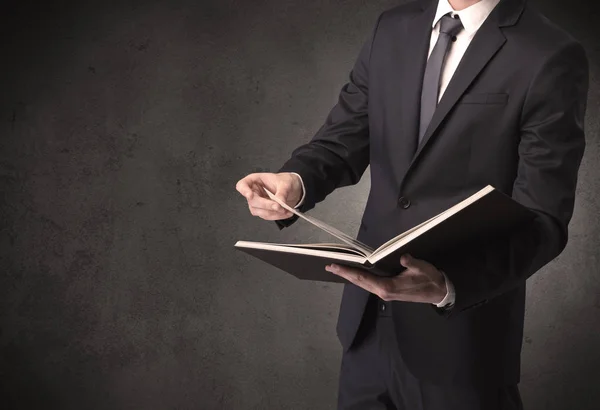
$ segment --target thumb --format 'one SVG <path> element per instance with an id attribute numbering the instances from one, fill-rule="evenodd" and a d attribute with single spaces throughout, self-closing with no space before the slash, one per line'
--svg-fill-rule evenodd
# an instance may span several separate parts
<path id="1" fill-rule="evenodd" d="M 401 256 L 400 261 L 401 265 L 407 268 L 408 269 L 415 268 L 417 264 L 416 263 L 416 259 L 409 254 L 406 254 Z"/>
<path id="2" fill-rule="evenodd" d="M 275 196 L 283 201 L 287 203 L 287 198 L 290 192 L 290 188 L 291 188 L 290 184 L 281 182 L 277 184 L 276 189 Z"/>

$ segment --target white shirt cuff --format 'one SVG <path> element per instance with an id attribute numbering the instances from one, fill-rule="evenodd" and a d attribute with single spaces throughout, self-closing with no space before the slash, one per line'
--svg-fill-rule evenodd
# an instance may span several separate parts
<path id="1" fill-rule="evenodd" d="M 435 305 L 439 308 L 447 307 L 453 305 L 455 301 L 455 292 L 453 284 L 450 281 L 444 272 L 442 270 L 442 274 L 444 275 L 446 286 L 447 293 L 443 300 Z"/>
<path id="2" fill-rule="evenodd" d="M 302 196 L 300 200 L 296 206 L 293 208 L 296 209 L 302 205 L 304 201 L 305 197 L 305 189 L 303 181 L 301 176 L 298 174 L 294 172 L 291 172 L 291 174 L 297 175 L 300 180 L 302 187 Z"/>

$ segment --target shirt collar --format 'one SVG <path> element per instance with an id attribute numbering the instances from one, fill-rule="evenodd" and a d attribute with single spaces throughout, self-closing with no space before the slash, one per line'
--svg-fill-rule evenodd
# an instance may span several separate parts
<path id="1" fill-rule="evenodd" d="M 443 15 L 450 13 L 453 15 L 458 15 L 466 32 L 473 35 L 480 27 L 498 3 L 501 0 L 482 0 L 460 11 L 455 11 L 450 4 L 448 0 L 439 0 L 436 13 L 431 27 L 435 27 Z"/>

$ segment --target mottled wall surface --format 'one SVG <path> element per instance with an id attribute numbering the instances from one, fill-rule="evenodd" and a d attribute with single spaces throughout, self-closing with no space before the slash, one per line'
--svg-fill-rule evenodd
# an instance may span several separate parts
<path id="1" fill-rule="evenodd" d="M 389 1 L 258 1 L 208 0 L 202 1 L 90 2 L 39 4 L 9 1 L 0 16 L 0 409 L 333 409 L 341 354 L 334 326 L 341 292 L 340 286 L 301 282 L 231 249 L 239 239 L 306 242 L 331 239 L 304 222 L 280 232 L 274 225 L 252 217 L 234 185 L 241 176 L 257 170 L 276 170 L 295 147 L 313 136 L 332 106 L 363 41 L 380 11 L 399 2 Z M 584 2 L 551 5 L 538 2 L 549 17 L 573 33 L 587 48 L 592 65 L 587 126 L 589 143 L 580 174 L 579 193 L 568 246 L 562 255 L 529 281 L 522 391 L 527 410 L 597 409 L 600 398 L 600 271 L 597 251 L 600 247 L 598 162 L 600 158 L 600 50 L 592 16 Z M 355 234 L 369 189 L 368 171 L 358 185 L 338 190 L 310 212 L 347 232 Z"/>

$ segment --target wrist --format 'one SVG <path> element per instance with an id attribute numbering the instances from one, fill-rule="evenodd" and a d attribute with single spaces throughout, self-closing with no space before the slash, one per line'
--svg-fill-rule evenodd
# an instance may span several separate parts
<path id="1" fill-rule="evenodd" d="M 293 201 L 294 207 L 297 208 L 303 203 L 305 194 L 305 190 L 302 178 L 298 173 L 292 172 L 287 172 L 292 178 L 292 183 Z"/>
<path id="2" fill-rule="evenodd" d="M 439 271 L 442 275 L 441 281 L 438 285 L 439 291 L 436 302 L 432 303 L 439 308 L 444 308 L 450 306 L 454 304 L 455 294 L 454 288 L 452 283 L 451 283 L 446 275 L 443 271 Z"/>
<path id="3" fill-rule="evenodd" d="M 442 280 L 442 282 L 437 284 L 437 288 L 435 294 L 434 300 L 432 302 L 433 304 L 438 305 L 442 303 L 446 297 L 448 292 L 446 284 L 444 280 Z"/>

